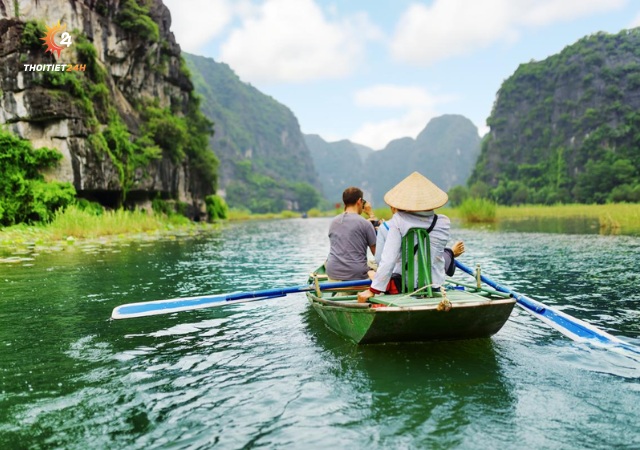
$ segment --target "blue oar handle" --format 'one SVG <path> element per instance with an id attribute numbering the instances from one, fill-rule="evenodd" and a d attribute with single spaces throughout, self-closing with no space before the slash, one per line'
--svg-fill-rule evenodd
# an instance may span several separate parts
<path id="1" fill-rule="evenodd" d="M 507 287 L 497 283 L 482 274 L 479 278 L 486 284 L 501 292 L 507 293 L 514 297 L 519 304 L 537 313 L 541 314 L 545 312 L 546 306 L 519 293 L 518 293 Z M 465 272 L 475 277 L 475 271 L 457 260 L 455 262 L 456 266 Z"/>
<path id="2" fill-rule="evenodd" d="M 252 298 L 275 296 L 282 296 L 293 293 L 310 291 L 315 289 L 315 285 L 311 284 L 312 285 L 303 285 L 286 288 L 278 288 L 228 294 L 225 299 L 229 301 Z M 319 283 L 318 287 L 322 290 L 363 286 L 367 286 L 371 284 L 371 279 L 364 279 L 362 280 L 345 281 L 335 282 L 329 282 Z"/>

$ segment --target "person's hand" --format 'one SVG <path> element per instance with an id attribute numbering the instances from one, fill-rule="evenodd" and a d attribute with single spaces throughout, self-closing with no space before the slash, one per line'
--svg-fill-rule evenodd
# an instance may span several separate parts
<path id="1" fill-rule="evenodd" d="M 375 216 L 373 213 L 371 205 L 368 201 L 364 206 L 363 208 L 363 212 L 370 218 L 375 218 Z"/>
<path id="2" fill-rule="evenodd" d="M 358 303 L 366 303 L 370 298 L 374 296 L 374 293 L 368 289 L 358 293 L 357 297 Z"/>
<path id="3" fill-rule="evenodd" d="M 458 241 L 452 246 L 452 250 L 454 257 L 457 257 L 464 253 L 465 249 L 464 242 L 462 241 Z"/>

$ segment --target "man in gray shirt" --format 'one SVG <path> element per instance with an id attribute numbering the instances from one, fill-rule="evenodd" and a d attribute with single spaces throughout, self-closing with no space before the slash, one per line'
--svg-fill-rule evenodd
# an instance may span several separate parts
<path id="1" fill-rule="evenodd" d="M 372 224 L 361 216 L 365 202 L 362 190 L 356 187 L 349 187 L 343 192 L 344 212 L 334 218 L 329 229 L 330 247 L 329 255 L 325 265 L 327 274 L 331 279 L 343 281 L 364 279 L 368 277 L 369 268 L 367 264 L 367 246 L 375 256 L 376 233 Z"/>

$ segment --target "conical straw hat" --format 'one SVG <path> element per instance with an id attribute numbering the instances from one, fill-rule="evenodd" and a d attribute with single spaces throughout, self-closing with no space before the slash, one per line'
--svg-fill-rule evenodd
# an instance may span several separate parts
<path id="1" fill-rule="evenodd" d="M 406 211 L 429 211 L 443 206 L 448 200 L 448 195 L 429 180 L 418 172 L 414 172 L 407 177 L 385 194 L 384 200 L 389 206 Z"/>

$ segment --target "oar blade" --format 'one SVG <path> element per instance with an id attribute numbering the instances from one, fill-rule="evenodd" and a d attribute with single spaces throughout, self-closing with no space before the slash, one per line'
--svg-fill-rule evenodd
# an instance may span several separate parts
<path id="1" fill-rule="evenodd" d="M 114 308 L 111 319 L 122 319 L 151 316 L 220 306 L 243 302 L 248 302 L 282 297 L 288 294 L 309 291 L 315 289 L 315 285 L 300 285 L 290 287 L 270 289 L 246 292 L 238 292 L 226 294 L 211 295 L 144 302 L 124 304 Z M 336 289 L 364 287 L 369 286 L 372 280 L 361 280 L 320 283 L 317 288 L 328 289 Z"/>
<path id="2" fill-rule="evenodd" d="M 165 314 L 169 314 L 177 312 L 220 306 L 228 303 L 228 293 L 221 295 L 212 295 L 164 300 L 126 304 L 118 306 L 112 311 L 111 319 L 123 319 Z"/>

